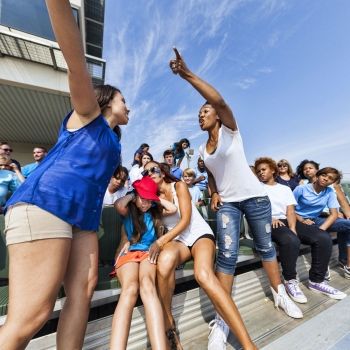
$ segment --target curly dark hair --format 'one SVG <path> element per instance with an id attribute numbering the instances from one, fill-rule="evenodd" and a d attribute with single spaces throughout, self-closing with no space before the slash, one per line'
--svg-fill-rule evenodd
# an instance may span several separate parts
<path id="1" fill-rule="evenodd" d="M 304 168 L 305 165 L 309 163 L 313 165 L 317 171 L 318 169 L 319 171 L 319 166 L 320 164 L 312 160 L 305 159 L 297 166 L 296 171 L 297 175 L 302 179 L 307 179 L 307 177 L 303 174 Z"/>
<path id="2" fill-rule="evenodd" d="M 261 164 L 267 164 L 270 168 L 270 169 L 274 171 L 274 179 L 278 174 L 278 170 L 276 162 L 271 158 L 269 157 L 261 157 L 257 159 L 256 159 L 254 164 L 254 168 L 257 169 L 257 167 Z"/>

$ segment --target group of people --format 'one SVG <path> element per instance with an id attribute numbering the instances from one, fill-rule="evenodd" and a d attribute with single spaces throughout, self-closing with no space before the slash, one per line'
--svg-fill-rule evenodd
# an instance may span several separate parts
<path id="1" fill-rule="evenodd" d="M 133 307 L 139 292 L 144 303 L 147 328 L 152 349 L 182 349 L 174 318 L 171 312 L 171 303 L 175 285 L 175 268 L 192 257 L 194 264 L 194 276 L 213 304 L 217 313 L 210 326 L 208 349 L 224 349 L 229 329 L 233 332 L 243 349 L 256 349 L 231 295 L 239 248 L 240 224 L 243 213 L 248 221 L 255 246 L 269 279 L 275 306 L 283 309 L 288 316 L 295 318 L 304 317 L 295 302 L 306 302 L 298 286 L 295 271 L 296 252 L 299 241 L 311 245 L 312 259 L 309 288 L 340 300 L 345 295 L 324 282 L 332 246 L 326 230 L 337 230 L 345 272 L 349 269 L 350 244 L 347 219 L 338 217 L 336 192 L 327 187 L 339 180 L 339 172 L 332 168 L 323 168 L 311 175 L 305 170 L 304 176 L 310 177 L 309 182 L 295 188 L 293 197 L 287 186 L 277 185 L 275 179 L 277 165 L 270 158 L 259 158 L 255 165 L 258 179 L 247 163 L 237 122 L 230 107 L 216 89 L 192 72 L 176 49 L 174 59 L 169 62 L 171 71 L 188 83 L 205 99 L 198 116 L 200 128 L 209 135 L 199 151 L 207 173 L 212 209 L 217 211 L 217 231 L 215 235 L 192 203 L 188 186 L 172 174 L 170 162 L 160 163 L 150 158 L 144 163 L 144 148 L 138 155 L 142 171 L 135 172 L 132 192 L 115 197 L 114 192 L 123 188 L 129 172 L 120 167 L 120 126 L 127 124 L 129 111 L 120 90 L 109 85 L 93 86 L 85 61 L 83 46 L 68 0 L 46 0 L 54 33 L 68 66 L 68 76 L 73 110 L 64 118 L 56 144 L 37 168 L 12 195 L 5 206 L 5 236 L 10 259 L 9 276 L 10 291 L 7 318 L 0 330 L 0 348 L 6 350 L 23 349 L 51 315 L 59 289 L 63 283 L 66 296 L 57 327 L 57 349 L 82 349 L 91 299 L 97 282 L 98 254 L 97 232 L 104 200 L 110 202 L 123 217 L 122 242 L 117 251 L 115 269 L 122 286 L 120 298 L 114 315 L 110 347 L 114 349 L 126 348 Z M 281 281 L 273 239 L 286 257 L 282 263 L 285 284 Z M 290 239 L 294 248 L 284 249 L 284 243 Z M 325 218 L 320 216 L 326 205 L 330 214 Z M 280 173 L 281 180 L 289 182 L 288 177 Z M 215 266 L 216 244 L 218 248 Z"/>
<path id="2" fill-rule="evenodd" d="M 47 152 L 46 148 L 41 146 L 35 147 L 34 146 L 33 153 L 34 162 L 21 167 L 20 163 L 15 159 L 10 158 L 13 151 L 9 144 L 6 142 L 0 142 L 0 215 L 3 211 L 3 207 L 6 205 L 6 202 L 14 192 L 36 168 L 44 158 L 46 156 Z"/>

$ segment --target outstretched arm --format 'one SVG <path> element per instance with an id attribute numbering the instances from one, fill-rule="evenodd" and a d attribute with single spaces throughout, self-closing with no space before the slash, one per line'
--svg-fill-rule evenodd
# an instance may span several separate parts
<path id="1" fill-rule="evenodd" d="M 216 111 L 222 123 L 227 127 L 233 130 L 237 130 L 237 125 L 232 111 L 218 91 L 212 86 L 189 70 L 185 63 L 183 59 L 176 48 L 174 48 L 176 58 L 170 61 L 170 67 L 175 75 L 176 73 L 185 80 L 187 81 L 202 95 L 204 99 L 208 101 Z"/>
<path id="2" fill-rule="evenodd" d="M 71 123 L 70 127 L 79 127 L 89 122 L 100 114 L 100 109 L 94 92 L 91 78 L 86 64 L 81 36 L 78 28 L 72 13 L 72 9 L 68 0 L 46 0 L 48 10 L 53 30 L 58 43 L 66 61 L 68 68 L 69 85 L 72 103 L 74 111 L 71 117 Z"/>

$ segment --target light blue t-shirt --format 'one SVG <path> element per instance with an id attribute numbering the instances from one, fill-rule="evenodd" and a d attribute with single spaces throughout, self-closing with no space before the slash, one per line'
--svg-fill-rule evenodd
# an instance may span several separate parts
<path id="1" fill-rule="evenodd" d="M 192 201 L 192 203 L 196 205 L 199 201 L 203 200 L 203 195 L 200 189 L 196 186 L 191 186 L 193 187 L 188 187 L 188 189 L 190 193 Z"/>
<path id="2" fill-rule="evenodd" d="M 339 207 L 335 192 L 329 187 L 318 193 L 314 190 L 313 184 L 307 184 L 298 186 L 294 189 L 293 193 L 297 202 L 297 205 L 295 209 L 296 213 L 304 218 L 315 218 L 319 216 L 322 212 L 325 207 L 338 209 Z"/>
<path id="3" fill-rule="evenodd" d="M 35 162 L 33 163 L 31 163 L 26 165 L 22 167 L 22 173 L 25 178 L 26 178 L 36 169 L 39 164 L 40 163 Z"/>
<path id="4" fill-rule="evenodd" d="M 197 169 L 196 174 L 196 178 L 201 177 L 199 176 L 204 176 L 205 178 L 205 179 L 197 183 L 196 183 L 195 187 L 196 186 L 202 191 L 206 190 L 208 187 L 208 175 L 206 171 L 202 172 Z"/>
<path id="5" fill-rule="evenodd" d="M 20 185 L 20 183 L 16 175 L 16 174 L 11 171 L 4 169 L 0 171 L 0 206 L 2 206 L 5 204 L 7 196 L 9 192 L 14 192 Z"/>
<path id="6" fill-rule="evenodd" d="M 148 251 L 151 245 L 157 238 L 153 222 L 152 215 L 147 211 L 144 215 L 144 220 L 146 227 L 146 232 L 142 234 L 140 241 L 133 244 L 129 247 L 129 251 Z M 123 217 L 123 222 L 126 234 L 130 242 L 132 238 L 133 228 L 133 224 L 132 219 L 130 213 L 125 217 Z"/>

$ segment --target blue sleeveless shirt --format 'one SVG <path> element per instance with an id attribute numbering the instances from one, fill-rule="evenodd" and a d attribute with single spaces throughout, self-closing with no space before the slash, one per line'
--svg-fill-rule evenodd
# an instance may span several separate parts
<path id="1" fill-rule="evenodd" d="M 109 182 L 116 168 L 119 164 L 121 147 L 117 136 L 106 122 L 105 118 L 101 115 L 77 131 L 71 132 L 66 129 L 67 122 L 72 112 L 70 112 L 64 120 L 61 126 L 57 143 L 34 171 L 5 204 L 7 208 L 21 202 L 33 204 L 53 214 L 66 222 L 83 230 L 98 230 L 104 195 Z"/>
<path id="2" fill-rule="evenodd" d="M 129 251 L 148 251 L 153 242 L 157 239 L 152 216 L 149 212 L 144 212 L 144 222 L 146 226 L 146 230 L 141 237 L 140 241 L 133 244 L 129 247 Z M 122 221 L 129 241 L 131 241 L 134 227 L 130 213 L 125 217 L 123 217 Z"/>

